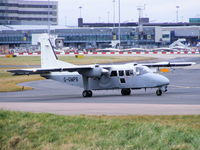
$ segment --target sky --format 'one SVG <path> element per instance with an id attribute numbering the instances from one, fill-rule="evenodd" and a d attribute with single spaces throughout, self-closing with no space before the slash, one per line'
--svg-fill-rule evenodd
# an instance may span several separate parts
<path id="1" fill-rule="evenodd" d="M 200 0 L 120 0 L 121 12 L 121 22 L 137 22 L 139 14 L 137 9 L 138 7 L 143 8 L 145 7 L 142 14 L 143 17 L 149 17 L 151 22 L 176 22 L 177 18 L 177 10 L 176 6 L 179 6 L 178 11 L 178 18 L 179 22 L 188 22 L 189 18 L 200 17 Z M 109 22 L 113 22 L 113 18 L 114 14 L 113 4 L 115 4 L 115 22 L 118 22 L 118 0 L 49 0 L 52 1 L 58 1 L 58 5 L 59 25 L 77 26 L 77 18 L 80 17 L 80 8 L 81 6 L 81 15 L 83 18 L 83 22 L 88 23 L 95 23 L 102 22 L 106 23 Z"/>

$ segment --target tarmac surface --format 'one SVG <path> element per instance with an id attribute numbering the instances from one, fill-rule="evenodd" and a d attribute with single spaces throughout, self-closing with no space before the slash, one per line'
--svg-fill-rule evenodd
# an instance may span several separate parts
<path id="1" fill-rule="evenodd" d="M 147 89 L 147 91 L 143 90 L 132 90 L 132 94 L 129 96 L 122 96 L 120 90 L 113 90 L 93 91 L 93 97 L 89 98 L 82 98 L 82 91 L 83 89 L 76 87 L 71 86 L 54 81 L 50 80 L 35 81 L 31 82 L 22 83 L 21 85 L 25 86 L 29 86 L 34 88 L 34 90 L 17 92 L 0 93 L 0 109 L 23 111 L 34 112 L 43 112 L 59 114 L 70 115 L 78 115 L 82 114 L 91 115 L 156 115 L 177 115 L 182 114 L 186 115 L 193 114 L 200 114 L 200 67 L 194 67 L 179 68 L 172 71 L 168 73 L 161 73 L 165 76 L 168 77 L 170 81 L 170 85 L 168 87 L 168 91 L 161 96 L 156 96 L 155 91 L 157 89 Z M 197 66 L 200 64 L 200 57 L 186 57 L 173 59 L 170 61 L 193 61 L 197 63 Z"/>

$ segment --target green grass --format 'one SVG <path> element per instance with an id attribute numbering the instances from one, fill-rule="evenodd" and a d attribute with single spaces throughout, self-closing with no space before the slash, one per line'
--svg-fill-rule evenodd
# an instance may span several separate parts
<path id="1" fill-rule="evenodd" d="M 81 64 L 79 65 L 90 64 L 103 64 L 107 63 L 110 64 L 118 62 L 136 62 L 140 61 L 149 60 L 156 59 L 152 57 L 135 56 L 86 56 L 82 58 L 76 58 L 73 56 L 60 56 L 59 59 L 65 61 L 75 64 Z"/>
<path id="2" fill-rule="evenodd" d="M 58 150 L 122 150 L 175 150 L 196 150 L 200 149 L 200 115 L 192 116 L 121 116 L 117 117 L 107 116 L 61 116 L 49 114 L 37 114 L 5 111 L 1 110 L 0 113 L 0 149 L 3 150 L 15 149 L 23 150 L 32 149 L 37 150 L 44 149 L 49 150 L 53 149 Z"/>
<path id="3" fill-rule="evenodd" d="M 38 75 L 29 76 L 25 75 L 21 76 L 12 76 L 12 74 L 6 71 L 13 68 L 0 68 L 0 92 L 7 92 L 16 91 L 29 90 L 33 88 L 29 87 L 24 87 L 17 85 L 19 83 L 31 81 L 38 80 L 42 80 L 43 78 Z"/>
<path id="4" fill-rule="evenodd" d="M 132 62 L 145 60 L 149 60 L 154 59 L 153 57 L 149 57 L 135 56 L 86 56 L 83 58 L 75 58 L 75 56 L 59 56 L 60 61 L 61 60 L 75 64 L 88 64 L 105 63 L 123 62 Z M 17 57 L 10 58 L 0 57 L 0 65 L 40 65 L 40 56 L 19 56 Z"/>
<path id="5" fill-rule="evenodd" d="M 0 57 L 0 65 L 40 65 L 40 57 L 38 56 L 17 56 L 19 57 L 8 58 L 4 57 Z"/>

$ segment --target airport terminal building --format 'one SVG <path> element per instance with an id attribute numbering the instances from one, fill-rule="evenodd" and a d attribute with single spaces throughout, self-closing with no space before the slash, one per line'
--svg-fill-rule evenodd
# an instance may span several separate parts
<path id="1" fill-rule="evenodd" d="M 0 25 L 46 25 L 49 23 L 48 22 L 52 25 L 57 25 L 58 23 L 58 13 L 57 15 L 58 9 L 58 2 L 54 1 L 50 1 L 48 4 L 48 1 L 39 1 L 19 0 L 0 0 Z M 49 17 L 49 21 L 48 19 Z"/>
<path id="2" fill-rule="evenodd" d="M 138 47 L 151 48 L 156 46 L 159 47 L 168 45 L 180 38 L 185 38 L 187 42 L 191 45 L 196 45 L 200 40 L 200 26 L 174 26 L 170 27 L 150 26 L 144 26 L 141 30 L 140 27 L 121 27 L 120 32 L 121 41 L 121 45 L 123 48 Z M 119 35 L 119 31 L 117 27 L 113 28 L 114 27 L 76 27 L 54 26 L 50 26 L 51 34 L 55 34 L 64 39 L 64 45 L 68 47 L 85 48 L 101 48 L 110 47 L 112 41 L 118 40 Z M 48 33 L 47 32 L 48 27 L 40 25 L 41 26 L 27 25 L 0 25 L 0 45 L 8 45 L 11 47 L 15 47 L 27 45 L 32 45 L 32 38 L 34 34 Z"/>

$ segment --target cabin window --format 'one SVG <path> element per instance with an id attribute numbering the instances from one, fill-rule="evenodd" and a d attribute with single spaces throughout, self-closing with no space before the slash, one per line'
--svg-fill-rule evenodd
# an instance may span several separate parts
<path id="1" fill-rule="evenodd" d="M 126 76 L 130 76 L 130 70 L 125 70 L 125 72 Z"/>
<path id="2" fill-rule="evenodd" d="M 124 76 L 124 71 L 122 70 L 119 71 L 119 76 Z"/>
<path id="3" fill-rule="evenodd" d="M 110 77 L 118 76 L 117 75 L 117 71 L 112 71 L 110 75 Z"/>
<path id="4" fill-rule="evenodd" d="M 133 70 L 130 70 L 130 74 L 131 76 L 134 75 Z"/>

